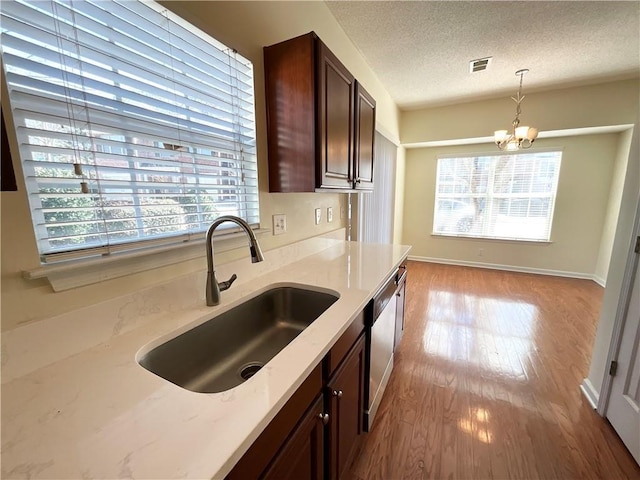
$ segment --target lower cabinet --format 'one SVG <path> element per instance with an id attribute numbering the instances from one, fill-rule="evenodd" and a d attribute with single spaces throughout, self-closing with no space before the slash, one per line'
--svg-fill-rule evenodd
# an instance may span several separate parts
<path id="1" fill-rule="evenodd" d="M 298 425 L 278 453 L 266 471 L 263 478 L 268 479 L 296 480 L 305 479 L 322 480 L 324 476 L 324 429 L 326 416 L 323 405 L 323 398 L 319 397 L 303 417 Z"/>
<path id="2" fill-rule="evenodd" d="M 302 384 L 227 476 L 227 480 L 240 479 L 275 479 L 306 480 L 337 479 L 344 475 L 345 470 L 357 449 L 363 431 L 362 426 L 364 407 L 364 381 L 365 363 L 364 314 L 360 314 L 354 321 L 322 361 Z"/>
<path id="3" fill-rule="evenodd" d="M 329 420 L 327 440 L 325 444 L 329 453 L 327 457 L 329 461 L 328 468 L 329 478 L 338 479 L 342 477 L 359 445 L 360 436 L 363 432 L 362 424 L 364 399 L 365 339 L 362 335 L 339 368 L 329 381 L 326 388 Z"/>

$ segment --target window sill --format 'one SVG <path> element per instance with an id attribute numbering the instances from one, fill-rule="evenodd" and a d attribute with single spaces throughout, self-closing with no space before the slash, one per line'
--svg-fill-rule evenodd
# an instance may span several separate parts
<path id="1" fill-rule="evenodd" d="M 550 240 L 536 240 L 526 239 L 504 238 L 495 238 L 483 237 L 468 235 L 445 234 L 443 233 L 433 233 L 432 231 L 431 236 L 439 238 L 438 237 L 450 239 L 457 239 L 483 241 L 503 243 L 531 244 L 540 245 L 549 245 L 555 243 Z"/>
<path id="2" fill-rule="evenodd" d="M 117 278 L 178 263 L 205 256 L 205 238 L 184 243 L 157 247 L 151 247 L 133 252 L 115 254 L 106 257 L 74 260 L 43 266 L 22 272 L 23 278 L 30 280 L 46 278 L 56 293 Z M 235 232 L 213 237 L 215 253 L 220 253 L 237 249 L 248 245 L 245 232 Z M 261 236 L 272 231 L 265 228 L 254 230 L 257 236 Z"/>

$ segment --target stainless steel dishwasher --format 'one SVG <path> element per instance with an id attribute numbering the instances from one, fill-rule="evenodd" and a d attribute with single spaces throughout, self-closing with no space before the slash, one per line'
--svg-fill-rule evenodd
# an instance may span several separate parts
<path id="1" fill-rule="evenodd" d="M 365 355 L 369 382 L 365 384 L 365 399 L 364 430 L 369 432 L 372 425 L 379 405 L 393 368 L 393 359 L 396 311 L 396 294 L 398 273 L 394 272 L 388 279 L 383 286 L 374 296 L 367 309 L 367 322 Z"/>

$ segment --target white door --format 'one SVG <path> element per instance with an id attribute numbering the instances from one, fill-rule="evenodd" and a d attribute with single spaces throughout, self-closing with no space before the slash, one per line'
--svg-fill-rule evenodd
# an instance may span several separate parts
<path id="1" fill-rule="evenodd" d="M 635 273 L 631 282 L 631 295 L 623 329 L 620 348 L 617 361 L 618 365 L 616 374 L 613 379 L 606 416 L 637 462 L 640 464 L 640 262 L 636 261 Z"/>

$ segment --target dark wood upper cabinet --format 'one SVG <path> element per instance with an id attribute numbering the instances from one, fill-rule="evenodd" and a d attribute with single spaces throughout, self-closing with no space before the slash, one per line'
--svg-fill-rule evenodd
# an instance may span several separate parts
<path id="1" fill-rule="evenodd" d="M 356 113 L 354 163 L 356 171 L 355 174 L 355 188 L 363 190 L 372 190 L 374 185 L 373 172 L 373 164 L 375 133 L 375 101 L 367 91 L 360 84 L 356 84 Z"/>
<path id="2" fill-rule="evenodd" d="M 358 171 L 357 155 L 364 158 L 362 172 L 371 189 L 374 132 L 375 126 L 375 101 L 363 90 L 362 100 L 357 99 L 357 82 L 347 69 L 315 34 L 311 33 L 264 48 L 265 76 L 269 169 L 269 188 L 271 192 L 311 192 L 324 189 L 350 190 L 356 188 Z M 357 117 L 364 111 L 362 121 Z M 356 145 L 356 134 L 361 144 Z"/>
<path id="3" fill-rule="evenodd" d="M 353 183 L 353 118 L 355 79 L 324 44 L 318 40 L 318 119 L 320 160 L 317 171 L 316 185 L 321 188 L 351 188 Z"/>

